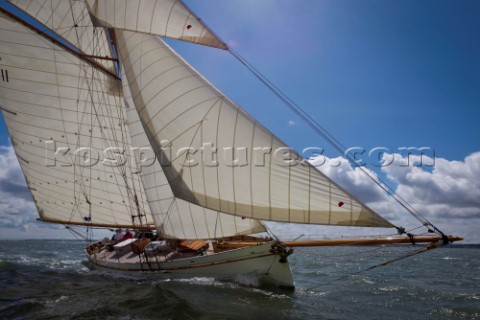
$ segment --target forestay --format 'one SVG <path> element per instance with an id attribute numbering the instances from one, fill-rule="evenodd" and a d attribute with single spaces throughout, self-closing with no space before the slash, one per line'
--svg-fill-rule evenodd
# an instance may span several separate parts
<path id="1" fill-rule="evenodd" d="M 290 159 L 301 159 L 298 154 L 288 149 L 286 145 L 208 82 L 160 39 L 140 33 L 116 30 L 119 51 L 136 108 L 152 145 L 160 156 L 163 169 L 175 196 L 186 201 L 214 210 L 240 216 L 266 220 L 289 222 L 349 226 L 393 227 L 390 223 L 375 213 L 344 190 L 307 162 L 296 163 Z"/>

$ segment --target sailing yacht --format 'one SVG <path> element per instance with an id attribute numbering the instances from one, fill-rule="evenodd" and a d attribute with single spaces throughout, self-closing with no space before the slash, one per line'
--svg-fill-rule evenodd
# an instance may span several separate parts
<path id="1" fill-rule="evenodd" d="M 137 232 L 135 237 L 114 243 L 108 239 L 91 242 L 85 251 L 92 267 L 113 272 L 139 273 L 169 278 L 205 276 L 229 281 L 248 276 L 256 284 L 269 284 L 292 288 L 294 284 L 288 261 L 292 248 L 299 246 L 413 242 L 412 234 L 386 220 L 306 161 L 290 166 L 287 159 L 302 159 L 294 151 L 208 81 L 161 38 L 167 37 L 232 52 L 228 46 L 179 0 L 88 0 L 72 1 L 52 0 L 42 1 L 11 0 L 0 8 L 0 66 L 3 72 L 0 87 L 0 106 L 18 159 L 38 212 L 40 221 L 91 228 L 128 228 Z M 332 240 L 281 242 L 266 228 L 263 221 L 357 227 L 390 228 L 399 232 L 399 237 L 386 239 Z M 460 239 L 446 236 L 426 220 L 421 223 L 436 235 L 414 238 L 416 243 L 452 242 Z M 234 160 L 244 156 L 245 163 Z M 288 150 L 286 154 L 275 150 Z"/>

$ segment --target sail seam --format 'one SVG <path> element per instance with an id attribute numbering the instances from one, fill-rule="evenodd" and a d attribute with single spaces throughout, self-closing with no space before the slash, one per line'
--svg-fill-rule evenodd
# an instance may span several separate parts
<path id="1" fill-rule="evenodd" d="M 140 63 L 145 57 L 145 56 L 155 52 L 158 51 L 160 54 L 162 50 L 163 52 L 163 48 L 159 49 L 160 48 L 154 48 L 147 50 L 140 55 L 135 60 L 131 61 L 131 57 L 126 57 L 123 64 L 127 61 L 128 61 L 128 68 L 125 67 L 124 72 L 127 74 L 131 74 L 136 65 Z M 156 60 L 155 60 L 148 65 L 144 66 L 143 70 L 145 70 L 149 68 L 157 63 L 166 59 L 170 59 L 173 57 L 166 56 L 164 57 L 160 57 Z M 143 43 L 148 41 L 150 40 L 146 40 L 139 43 L 134 46 L 126 53 L 124 54 L 128 55 L 130 54 L 137 49 L 138 46 L 143 45 Z M 132 80 L 129 82 L 137 82 L 138 77 L 142 77 L 140 72 L 139 74 L 134 76 Z M 121 51 L 125 50 L 127 49 L 121 49 L 123 50 Z"/>
<path id="2" fill-rule="evenodd" d="M 191 209 L 192 203 L 190 202 L 187 203 L 189 209 L 191 221 L 192 221 L 192 226 L 194 231 L 195 237 L 196 238 L 198 239 L 199 238 L 196 228 L 192 212 L 192 207 Z"/>
<path id="3" fill-rule="evenodd" d="M 167 128 L 167 127 L 175 122 L 187 113 L 196 108 L 212 100 L 216 100 L 210 108 L 206 113 L 204 117 L 197 123 L 202 124 L 208 114 L 218 101 L 220 100 L 219 97 L 214 97 L 202 101 L 192 106 L 181 113 L 162 126 L 159 131 L 154 133 L 156 135 L 160 135 L 161 132 Z M 171 141 L 169 142 L 174 142 L 175 140 L 175 139 Z"/>
<path id="4" fill-rule="evenodd" d="M 138 29 L 139 15 L 140 11 L 141 1 L 138 1 L 137 9 L 136 18 L 135 25 L 135 29 L 139 30 Z"/>
<path id="5" fill-rule="evenodd" d="M 270 135 L 271 140 L 270 145 L 269 167 L 268 170 L 269 170 L 268 187 L 269 191 L 268 189 L 269 213 L 269 220 L 272 220 L 272 192 L 271 188 L 272 182 L 272 162 L 273 158 L 272 154 L 271 154 L 273 150 L 273 146 L 274 136 L 272 135 Z"/>
<path id="6" fill-rule="evenodd" d="M 154 16 L 156 11 L 157 5 L 159 2 L 160 1 L 155 1 L 153 9 L 151 12 L 151 16 L 150 25 L 149 31 L 152 32 L 153 28 Z"/>
<path id="7" fill-rule="evenodd" d="M 175 6 L 177 5 L 178 1 L 175 1 L 170 9 L 167 19 L 166 18 L 165 30 L 164 34 L 168 34 L 168 30 L 169 24 L 170 19 Z"/>
<path id="8" fill-rule="evenodd" d="M 218 148 L 219 134 L 220 121 L 220 117 L 223 109 L 224 100 L 222 97 L 220 104 L 217 115 L 216 131 L 215 140 L 216 138 L 215 144 L 215 148 L 219 149 Z M 218 167 L 216 171 L 215 169 L 216 175 L 217 185 L 218 203 L 219 211 L 222 211 L 222 204 L 223 202 L 220 195 L 221 195 L 220 182 L 220 177 Z"/>
<path id="9" fill-rule="evenodd" d="M 253 161 L 254 145 L 256 129 L 256 122 L 253 122 L 253 128 L 252 137 L 250 143 L 250 155 L 249 172 L 249 176 L 250 196 L 250 217 L 253 217 L 254 206 L 253 191 L 253 166 L 254 168 Z"/>
<path id="10" fill-rule="evenodd" d="M 187 79 L 192 78 L 192 76 L 190 75 L 175 80 L 175 81 L 171 82 L 164 87 L 155 94 L 149 101 L 145 102 L 144 103 L 144 108 L 140 109 L 139 112 L 141 112 L 164 91 L 172 86 L 176 85 L 180 82 Z M 134 102 L 141 95 L 142 95 L 143 91 L 147 89 L 147 87 L 155 81 L 166 73 L 181 66 L 177 66 L 167 70 L 161 74 L 151 80 L 146 84 L 145 83 L 142 87 L 142 92 L 140 92 L 135 96 L 133 98 Z M 163 111 L 163 109 L 160 109 L 159 112 Z"/>
<path id="11" fill-rule="evenodd" d="M 145 102 L 144 103 L 144 108 L 138 111 L 141 112 L 146 108 L 147 108 L 149 104 L 153 102 L 163 91 L 175 85 L 184 80 L 191 78 L 194 78 L 191 76 L 187 76 L 170 83 L 166 86 L 160 90 L 152 97 L 151 97 L 149 101 Z M 157 114 L 161 112 L 167 107 L 176 101 L 180 98 L 186 95 L 191 92 L 204 87 L 203 84 L 202 86 L 195 88 L 194 88 L 187 92 L 181 95 L 176 97 L 176 98 L 165 105 L 155 114 L 151 117 L 154 118 Z"/>
<path id="12" fill-rule="evenodd" d="M 239 113 L 237 108 L 237 111 L 235 117 L 235 122 L 233 127 L 232 146 L 233 147 L 232 152 L 232 162 L 236 161 L 235 160 L 235 149 L 236 145 L 235 142 L 237 127 Z M 236 192 L 237 192 L 236 188 L 235 187 L 235 165 L 236 164 L 232 163 L 232 185 L 233 197 L 234 213 L 237 214 Z"/>
<path id="13" fill-rule="evenodd" d="M 186 235 L 184 226 L 184 222 L 182 218 L 182 216 L 180 216 L 179 219 L 183 235 L 183 238 L 186 238 Z M 178 205 L 178 202 L 176 198 L 174 200 L 177 213 L 180 212 Z"/>

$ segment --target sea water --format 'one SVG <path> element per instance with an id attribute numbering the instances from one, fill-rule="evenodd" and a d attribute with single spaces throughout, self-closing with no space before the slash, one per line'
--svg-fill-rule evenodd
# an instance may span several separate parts
<path id="1" fill-rule="evenodd" d="M 223 282 L 208 278 L 196 278 L 185 280 L 155 280 L 117 275 L 90 270 L 83 252 L 85 243 L 78 241 L 38 240 L 0 241 L 0 319 L 263 319 L 480 319 L 480 246 L 450 245 L 367 271 L 362 271 L 377 264 L 421 248 L 416 246 L 297 248 L 289 260 L 296 284 L 295 291 L 285 291 L 273 288 L 258 288 L 249 286 L 250 282 Z"/>

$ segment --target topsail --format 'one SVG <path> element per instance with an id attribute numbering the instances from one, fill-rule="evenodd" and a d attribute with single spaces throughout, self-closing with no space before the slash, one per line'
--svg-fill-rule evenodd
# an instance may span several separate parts
<path id="1" fill-rule="evenodd" d="M 90 7 L 90 11 L 96 21 L 98 21 L 103 26 L 123 30 L 133 31 L 172 38 L 222 49 L 227 49 L 227 45 L 220 40 L 204 23 L 179 0 L 86 0 Z"/>

